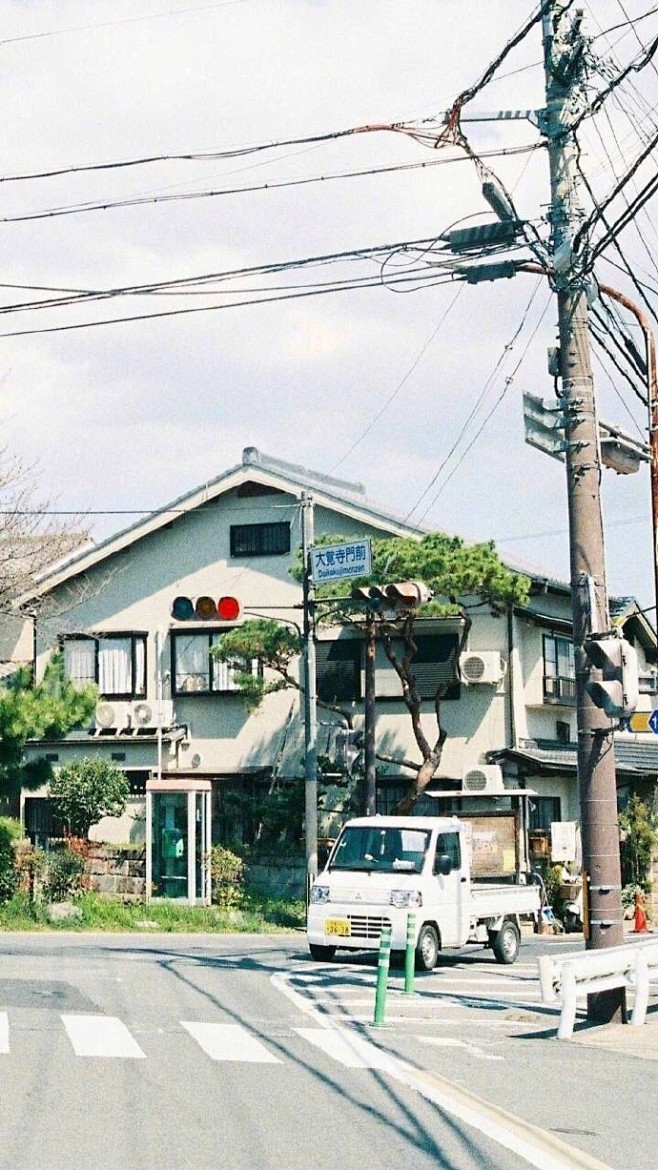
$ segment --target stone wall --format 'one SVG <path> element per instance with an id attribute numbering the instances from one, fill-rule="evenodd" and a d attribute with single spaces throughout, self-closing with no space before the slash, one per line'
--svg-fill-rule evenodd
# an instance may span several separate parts
<path id="1" fill-rule="evenodd" d="M 273 857 L 261 858 L 256 862 L 248 861 L 246 880 L 247 887 L 264 896 L 300 899 L 306 898 L 306 864 L 304 859 Z"/>
<path id="2" fill-rule="evenodd" d="M 88 858 L 88 872 L 90 888 L 102 895 L 121 898 L 126 901 L 145 901 L 146 889 L 146 865 L 145 848 L 141 846 L 118 846 L 92 843 Z"/>
<path id="3" fill-rule="evenodd" d="M 141 846 L 116 846 L 92 842 L 88 860 L 88 871 L 90 888 L 102 895 L 121 898 L 127 901 L 145 901 L 146 887 L 146 871 L 145 848 Z M 304 858 L 293 858 L 272 856 L 248 863 L 246 877 L 247 886 L 260 894 L 273 897 L 304 899 L 306 889 L 306 864 Z"/>

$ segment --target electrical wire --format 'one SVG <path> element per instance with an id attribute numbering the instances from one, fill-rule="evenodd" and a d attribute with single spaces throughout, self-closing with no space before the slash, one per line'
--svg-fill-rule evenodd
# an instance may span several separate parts
<path id="1" fill-rule="evenodd" d="M 329 470 L 329 475 L 342 465 L 364 440 L 395 399 L 416 369 L 422 358 L 437 336 L 444 323 L 465 288 L 462 284 L 444 312 L 436 326 L 421 348 L 409 369 L 360 435 L 351 445 L 346 452 Z"/>
<path id="2" fill-rule="evenodd" d="M 449 482 L 462 464 L 464 460 L 483 432 L 488 423 L 506 396 L 531 345 L 540 327 L 552 301 L 552 295 L 549 294 L 542 312 L 512 373 L 506 377 L 501 393 L 494 403 L 475 434 L 461 455 L 458 461 L 449 473 L 418 520 L 418 525 L 422 524 L 424 520 Z"/>
<path id="3" fill-rule="evenodd" d="M 119 25 L 138 23 L 170 17 L 234 6 L 252 2 L 252 0 L 218 0 L 218 2 L 141 16 L 130 17 L 61 29 L 51 30 L 44 32 L 4 38 L 0 40 L 0 45 L 7 45 L 26 41 L 46 39 L 53 37 L 62 36 L 83 31 L 93 31 Z"/>
<path id="4" fill-rule="evenodd" d="M 110 200 L 97 201 L 57 207 L 11 215 L 0 215 L 0 222 L 5 224 L 27 222 L 118 209 L 132 208 L 140 206 L 190 201 L 328 183 L 332 181 L 427 169 L 468 160 L 461 155 L 450 158 L 439 158 L 412 163 L 394 164 L 357 170 L 285 180 L 268 181 L 261 183 L 195 192 L 188 191 L 175 193 L 149 195 Z M 479 157 L 496 158 L 534 152 L 543 147 L 543 143 L 533 143 L 528 145 L 486 152 Z"/>
<path id="5" fill-rule="evenodd" d="M 543 282 L 543 276 L 538 279 L 534 287 L 521 320 L 510 342 L 505 345 L 499 356 L 478 397 L 464 422 L 458 435 L 432 478 L 405 517 L 403 522 L 407 523 L 438 480 L 466 434 L 468 428 L 474 420 L 488 393 L 491 385 L 503 362 L 513 348 L 524 326 L 533 302 Z M 422 520 L 434 503 L 439 493 L 437 493 L 424 513 L 416 523 L 420 524 Z"/>

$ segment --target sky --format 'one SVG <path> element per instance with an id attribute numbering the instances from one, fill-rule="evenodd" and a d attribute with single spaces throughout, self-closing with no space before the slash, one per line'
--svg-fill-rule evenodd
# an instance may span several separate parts
<path id="1" fill-rule="evenodd" d="M 444 232 L 492 220 L 477 167 L 464 149 L 435 147 L 444 114 L 538 10 L 529 0 L 364 0 L 5 0 L 0 38 L 0 227 L 0 445 L 28 463 L 51 510 L 83 516 L 94 537 L 101 539 L 239 463 L 244 447 L 364 484 L 370 499 L 405 518 L 475 540 L 494 539 L 503 558 L 566 580 L 570 571 L 565 467 L 524 442 L 522 395 L 553 396 L 546 351 L 556 343 L 556 303 L 545 278 L 526 274 L 478 285 L 446 280 Z M 471 114 L 538 110 L 545 103 L 540 26 L 536 24 L 464 110 L 461 129 L 511 195 L 518 213 L 545 239 L 550 192 L 547 157 L 532 119 L 471 120 Z M 654 619 L 654 565 L 649 472 L 646 463 L 635 476 L 604 471 L 602 491 L 609 592 L 634 595 Z M 620 86 L 582 136 L 582 165 L 600 200 L 631 166 L 656 126 L 657 71 L 651 63 Z M 582 6 L 600 73 L 591 78 L 592 94 L 658 36 L 658 17 L 650 0 L 593 0 Z M 599 417 L 646 442 L 648 409 L 599 347 L 593 356 Z M 619 237 L 625 258 L 655 309 L 655 206 L 649 201 Z M 640 300 L 616 252 L 609 248 L 596 268 L 597 278 Z M 289 262 L 378 248 L 376 257 L 291 269 Z M 340 132 L 401 122 L 426 128 L 427 141 L 388 129 Z M 186 279 L 186 289 L 119 295 L 117 290 Z M 649 158 L 626 191 L 631 198 L 655 173 Z M 318 283 L 345 279 L 369 286 L 328 293 Z M 623 322 L 640 349 L 643 341 L 632 313 Z M 80 305 L 66 294 L 113 293 Z M 236 271 L 276 265 L 283 270 L 237 276 Z M 68 302 L 48 309 L 34 303 L 55 297 Z M 231 273 L 210 285 L 197 278 Z M 398 245 L 428 241 L 412 253 Z"/>

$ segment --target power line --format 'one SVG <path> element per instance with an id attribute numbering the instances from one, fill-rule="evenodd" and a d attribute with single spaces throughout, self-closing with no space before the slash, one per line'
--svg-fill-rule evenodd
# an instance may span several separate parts
<path id="1" fill-rule="evenodd" d="M 440 158 L 413 163 L 395 164 L 358 170 L 286 180 L 276 180 L 253 184 L 195 192 L 182 192 L 141 196 L 112 200 L 107 199 L 99 201 L 63 206 L 19 214 L 0 216 L 0 223 L 8 224 L 57 218 L 94 212 L 137 207 L 141 206 L 198 200 L 327 183 L 331 181 L 425 169 L 469 160 L 460 155 L 449 158 Z M 539 142 L 523 146 L 487 152 L 478 157 L 495 158 L 534 152 L 543 146 Z"/>
<path id="2" fill-rule="evenodd" d="M 372 430 L 382 416 L 395 399 L 415 370 L 426 352 L 438 334 L 448 316 L 464 289 L 463 284 L 457 292 L 427 340 L 426 340 L 411 366 L 370 422 L 360 435 L 351 445 L 344 455 L 328 470 L 330 475 L 345 462 Z"/>
<path id="3" fill-rule="evenodd" d="M 0 45 L 3 45 L 67 35 L 83 31 L 92 31 L 114 26 L 144 22 L 176 16 L 234 6 L 251 2 L 251 0 L 217 0 L 219 2 L 141 16 L 124 18 L 108 21 L 47 31 L 39 33 L 27 34 L 0 39 Z"/>
<path id="4" fill-rule="evenodd" d="M 475 417 L 485 399 L 492 382 L 504 360 L 515 344 L 522 330 L 535 297 L 543 281 L 541 277 L 535 285 L 521 320 L 510 342 L 506 344 L 499 356 L 491 373 L 485 382 L 479 396 L 463 424 L 460 432 L 432 478 L 405 517 L 405 523 L 409 520 L 439 478 L 464 437 L 468 428 Z M 423 515 L 416 523 L 420 523 L 434 503 L 437 497 L 435 496 Z M 480 430 L 475 437 L 479 436 Z"/>

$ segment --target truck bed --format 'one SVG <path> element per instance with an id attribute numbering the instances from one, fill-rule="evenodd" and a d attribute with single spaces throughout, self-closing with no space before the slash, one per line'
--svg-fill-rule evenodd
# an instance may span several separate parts
<path id="1" fill-rule="evenodd" d="M 538 885 L 528 884 L 493 884 L 473 882 L 471 886 L 471 902 L 473 912 L 477 918 L 498 917 L 509 914 L 530 915 L 538 913 L 540 909 L 540 891 Z"/>

